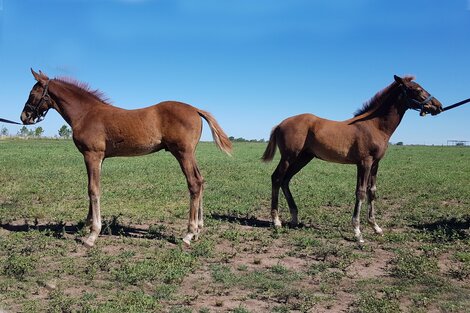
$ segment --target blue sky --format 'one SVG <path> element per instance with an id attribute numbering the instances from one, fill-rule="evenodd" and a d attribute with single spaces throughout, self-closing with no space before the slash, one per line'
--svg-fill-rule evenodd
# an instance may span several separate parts
<path id="1" fill-rule="evenodd" d="M 470 97 L 470 0 L 445 1 L 429 0 L 404 1 L 338 0 L 323 1 L 291 0 L 287 1 L 267 0 L 96 0 L 0 0 L 0 117 L 17 121 L 34 81 L 29 69 L 42 70 L 51 77 L 69 76 L 88 83 L 104 92 L 115 106 L 131 109 L 143 107 L 166 100 L 182 101 L 212 112 L 230 136 L 252 139 L 268 138 L 271 128 L 288 116 L 308 112 L 333 120 L 345 120 L 377 92 L 392 82 L 394 75 L 414 74 L 418 82 L 445 105 Z M 409 111 L 390 141 L 414 144 L 446 144 L 447 139 L 470 140 L 470 104 L 434 117 L 419 117 L 417 112 Z M 56 112 L 50 111 L 44 121 L 36 125 L 44 128 L 46 135 L 53 136 L 65 122 Z M 8 127 L 11 133 L 16 133 L 19 127 L 0 124 Z M 205 124 L 204 141 L 211 138 Z"/>

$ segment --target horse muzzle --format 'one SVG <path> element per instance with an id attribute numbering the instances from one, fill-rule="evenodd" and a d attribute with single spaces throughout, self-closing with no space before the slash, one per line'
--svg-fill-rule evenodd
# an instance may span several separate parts
<path id="1" fill-rule="evenodd" d="M 30 125 L 35 124 L 39 121 L 37 117 L 33 117 L 32 114 L 33 116 L 32 112 L 27 112 L 23 111 L 20 117 L 21 120 L 24 125 Z"/>

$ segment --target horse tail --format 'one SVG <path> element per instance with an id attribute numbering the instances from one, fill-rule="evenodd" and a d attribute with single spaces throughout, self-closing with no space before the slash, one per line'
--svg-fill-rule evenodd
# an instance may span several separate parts
<path id="1" fill-rule="evenodd" d="M 276 126 L 272 131 L 270 137 L 268 145 L 262 157 L 262 161 L 264 162 L 268 162 L 272 161 L 276 151 L 277 141 L 277 134 L 279 130 L 279 126 Z"/>
<path id="2" fill-rule="evenodd" d="M 207 121 L 208 124 L 211 130 L 213 138 L 218 148 L 222 150 L 224 152 L 229 155 L 231 155 L 232 148 L 232 144 L 230 140 L 224 132 L 221 127 L 215 119 L 209 112 L 198 109 L 198 114 Z"/>

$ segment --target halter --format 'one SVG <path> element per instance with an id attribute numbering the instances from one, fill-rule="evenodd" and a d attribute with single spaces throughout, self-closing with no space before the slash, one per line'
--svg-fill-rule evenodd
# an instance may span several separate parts
<path id="1" fill-rule="evenodd" d="M 29 108 L 30 109 L 35 113 L 37 121 L 35 122 L 37 123 L 43 120 L 48 112 L 49 108 L 48 108 L 41 113 L 39 111 L 40 107 L 42 106 L 43 102 L 48 102 L 52 99 L 48 93 L 48 88 L 50 80 L 49 79 L 46 83 L 40 100 L 36 106 L 32 106 L 34 105 L 28 103 L 25 107 Z"/>
<path id="2" fill-rule="evenodd" d="M 401 86 L 403 94 L 407 101 L 407 107 L 408 109 L 412 109 L 416 111 L 424 111 L 424 105 L 430 102 L 434 99 L 434 96 L 430 95 L 424 100 L 423 101 L 419 101 L 415 99 L 409 97 L 407 93 L 407 89 L 403 84 L 399 85 Z"/>

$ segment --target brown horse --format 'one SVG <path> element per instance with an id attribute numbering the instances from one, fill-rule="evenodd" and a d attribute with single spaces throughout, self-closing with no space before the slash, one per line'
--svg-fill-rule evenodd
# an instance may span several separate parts
<path id="1" fill-rule="evenodd" d="M 353 118 L 343 121 L 333 121 L 320 118 L 311 114 L 303 114 L 286 119 L 273 129 L 270 140 L 262 159 L 267 162 L 272 160 L 278 145 L 281 155 L 280 161 L 272 176 L 272 192 L 271 215 L 275 227 L 281 227 L 281 222 L 278 215 L 278 204 L 279 188 L 281 188 L 287 200 L 291 216 L 291 225 L 298 225 L 298 212 L 297 207 L 289 188 L 289 183 L 292 177 L 296 174 L 315 157 L 327 161 L 346 164 L 356 164 L 357 169 L 356 201 L 352 221 L 356 239 L 362 244 L 363 240 L 360 229 L 360 211 L 362 203 L 368 198 L 369 207 L 368 220 L 377 234 L 383 234 L 382 230 L 375 221 L 375 214 L 374 201 L 376 197 L 376 178 L 379 162 L 383 157 L 388 146 L 389 139 L 401 121 L 405 113 L 409 109 L 419 110 L 422 117 L 427 113 L 434 115 L 440 113 L 442 109 L 441 103 L 415 82 L 413 77 L 406 77 L 402 78 L 395 76 L 395 81 L 390 85 L 378 93 L 357 112 Z"/>
<path id="2" fill-rule="evenodd" d="M 33 86 L 20 118 L 24 124 L 34 124 L 43 119 L 50 108 L 55 109 L 72 128 L 74 142 L 79 151 L 83 154 L 88 176 L 89 212 L 86 220 L 91 232 L 88 238 L 84 240 L 84 245 L 92 247 L 101 230 L 100 197 L 100 179 L 102 163 L 105 158 L 120 156 L 135 156 L 148 154 L 164 149 L 171 152 L 178 161 L 187 181 L 190 197 L 188 232 L 183 241 L 189 245 L 193 237 L 197 237 L 203 226 L 203 178 L 198 168 L 195 157 L 195 151 L 201 135 L 202 127 L 201 117 L 205 119 L 209 125 L 216 145 L 229 155 L 232 147 L 231 142 L 211 114 L 207 112 L 183 103 L 170 101 L 141 109 L 127 110 L 115 107 L 107 103 L 99 92 L 89 90 L 86 85 L 67 79 L 50 79 L 40 71 L 37 73 L 31 70 L 37 83 Z"/>

